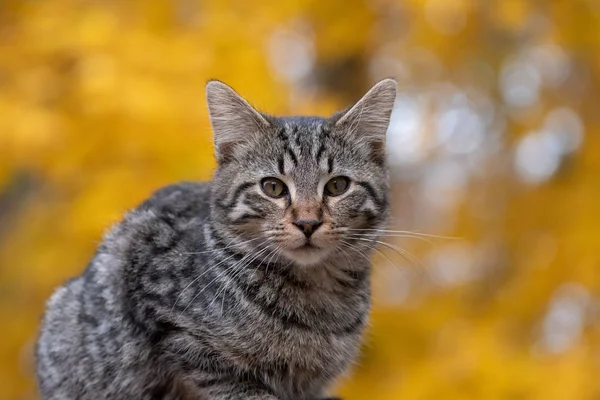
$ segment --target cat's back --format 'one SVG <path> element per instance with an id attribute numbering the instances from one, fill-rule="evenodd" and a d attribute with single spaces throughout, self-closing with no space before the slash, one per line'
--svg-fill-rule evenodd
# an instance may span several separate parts
<path id="1" fill-rule="evenodd" d="M 166 186 L 156 191 L 148 199 L 138 206 L 136 210 L 151 210 L 161 213 L 170 213 L 179 218 L 206 218 L 210 210 L 211 182 L 182 182 L 180 183 Z"/>
<path id="2" fill-rule="evenodd" d="M 133 260 L 156 256 L 159 250 L 164 255 L 168 247 L 191 241 L 198 242 L 201 238 L 189 237 L 190 232 L 201 236 L 203 229 L 198 229 L 206 220 L 210 212 L 210 184 L 185 182 L 161 188 L 137 207 L 126 214 L 123 220 L 110 229 L 85 271 L 79 276 L 71 279 L 55 291 L 48 302 L 36 351 L 38 376 L 44 398 L 92 398 L 90 390 L 97 390 L 101 388 L 104 392 L 126 394 L 120 383 L 129 382 L 129 389 L 135 390 L 137 384 L 147 388 L 152 386 L 153 373 L 149 370 L 146 374 L 150 382 L 145 382 L 125 376 L 106 376 L 106 371 L 119 370 L 126 374 L 127 369 L 142 372 L 146 367 L 146 359 L 151 356 L 149 351 L 134 333 L 136 329 L 127 315 L 127 308 L 135 308 L 135 299 L 130 298 L 127 286 Z M 115 364 L 110 368 L 106 368 L 106 364 Z"/>

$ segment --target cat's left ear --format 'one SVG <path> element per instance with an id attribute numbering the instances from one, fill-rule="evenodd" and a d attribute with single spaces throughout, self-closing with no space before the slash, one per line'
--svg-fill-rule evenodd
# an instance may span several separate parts
<path id="1" fill-rule="evenodd" d="M 379 161 L 383 161 L 385 154 L 385 138 L 396 96 L 396 83 L 394 79 L 389 78 L 378 82 L 353 106 L 336 119 L 334 126 L 334 131 L 342 135 L 349 136 L 353 142 L 368 145 L 375 160 Z"/>
<path id="2" fill-rule="evenodd" d="M 213 130 L 216 158 L 219 163 L 226 161 L 234 156 L 236 147 L 240 146 L 256 138 L 264 129 L 271 126 L 264 116 L 254 108 L 243 98 L 229 86 L 219 81 L 213 80 L 207 83 L 206 88 L 206 93 L 211 125 Z"/>

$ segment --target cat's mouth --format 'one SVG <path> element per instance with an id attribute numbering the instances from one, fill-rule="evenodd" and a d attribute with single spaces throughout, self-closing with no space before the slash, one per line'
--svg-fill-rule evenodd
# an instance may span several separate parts
<path id="1" fill-rule="evenodd" d="M 314 265 L 318 263 L 323 260 L 327 253 L 323 248 L 315 245 L 309 239 L 305 243 L 290 250 L 286 252 L 289 258 L 301 265 Z"/>
<path id="2" fill-rule="evenodd" d="M 310 250 L 319 250 L 320 248 L 312 243 L 310 240 L 307 240 L 304 244 L 296 248 L 295 250 L 299 250 L 303 251 Z"/>

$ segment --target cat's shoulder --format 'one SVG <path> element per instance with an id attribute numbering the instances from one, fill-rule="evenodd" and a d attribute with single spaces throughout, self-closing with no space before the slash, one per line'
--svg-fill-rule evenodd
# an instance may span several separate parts
<path id="1" fill-rule="evenodd" d="M 205 224 L 210 214 L 210 183 L 181 182 L 158 189 L 147 199 L 138 206 L 126 213 L 122 220 L 114 225 L 105 233 L 103 242 L 95 258 L 96 262 L 107 254 L 111 257 L 119 260 L 119 265 L 131 265 L 133 258 L 145 265 L 150 263 L 157 254 L 166 254 L 182 243 L 202 242 L 203 230 L 199 228 Z M 97 267 L 93 267 L 90 271 L 96 271 Z"/>
<path id="2" fill-rule="evenodd" d="M 154 238 L 153 241 L 161 241 L 157 238 L 174 238 L 184 229 L 192 224 L 203 224 L 208 218 L 210 214 L 210 202 L 211 192 L 210 183 L 190 182 L 181 182 L 158 189 L 148 198 L 136 207 L 126 213 L 123 219 L 108 230 L 104 238 L 105 248 L 113 249 L 114 244 L 123 249 L 142 244 L 149 238 Z"/>
<path id="3" fill-rule="evenodd" d="M 157 190 L 137 208 L 140 210 L 152 210 L 161 213 L 167 213 L 178 216 L 191 216 L 203 211 L 208 211 L 210 205 L 211 187 L 210 182 L 181 182 L 176 184 L 168 185 Z"/>

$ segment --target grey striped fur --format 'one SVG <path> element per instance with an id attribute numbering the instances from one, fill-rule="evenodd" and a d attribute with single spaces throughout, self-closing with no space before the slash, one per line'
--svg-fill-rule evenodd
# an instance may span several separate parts
<path id="1" fill-rule="evenodd" d="M 395 82 L 386 79 L 373 87 L 355 106 L 330 118 L 306 117 L 274 117 L 258 112 L 224 83 L 213 81 L 206 85 L 218 165 L 211 183 L 183 183 L 162 188 L 109 231 L 84 273 L 57 289 L 48 302 L 36 351 L 39 386 L 44 399 L 245 399 L 314 400 L 324 397 L 330 385 L 346 371 L 356 357 L 370 308 L 370 259 L 375 243 L 353 240 L 352 229 L 382 228 L 388 216 L 387 175 L 384 160 L 385 133 L 395 96 Z M 290 194 L 276 200 L 262 192 L 260 182 L 266 177 L 277 177 L 287 184 Z M 335 176 L 349 177 L 350 185 L 346 192 L 336 197 L 324 195 L 325 182 Z M 308 239 L 294 224 L 299 218 L 317 218 L 321 224 Z"/>

